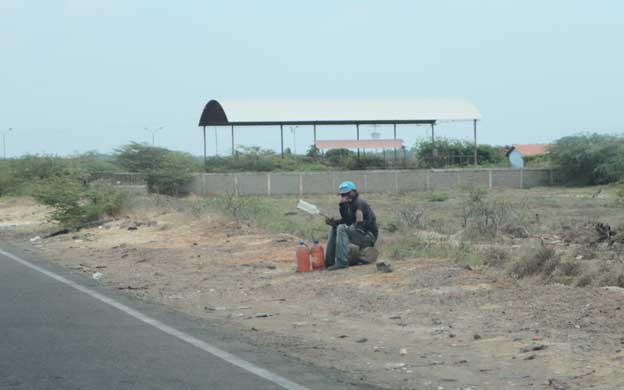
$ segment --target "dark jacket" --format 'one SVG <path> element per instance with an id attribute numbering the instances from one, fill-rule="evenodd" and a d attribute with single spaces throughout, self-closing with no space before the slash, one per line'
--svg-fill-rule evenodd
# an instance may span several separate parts
<path id="1" fill-rule="evenodd" d="M 364 221 L 360 226 L 355 226 L 364 230 L 364 231 L 372 233 L 377 239 L 378 235 L 378 228 L 375 214 L 369 205 L 367 201 L 358 194 L 351 202 L 341 203 L 339 207 L 341 218 L 338 222 L 340 224 L 345 224 L 350 225 L 355 224 L 356 219 L 355 214 L 357 210 L 361 210 L 364 217 Z"/>

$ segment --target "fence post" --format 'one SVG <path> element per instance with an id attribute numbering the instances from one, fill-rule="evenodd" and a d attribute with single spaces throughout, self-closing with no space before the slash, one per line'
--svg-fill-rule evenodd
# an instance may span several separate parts
<path id="1" fill-rule="evenodd" d="M 395 187 L 395 191 L 398 195 L 399 191 L 399 187 L 398 176 L 398 172 L 395 171 L 394 174 Z"/>
<path id="2" fill-rule="evenodd" d="M 458 189 L 461 185 L 460 172 L 458 171 L 456 171 L 456 186 Z"/>
<path id="3" fill-rule="evenodd" d="M 430 177 L 430 170 L 427 170 L 426 173 L 426 189 L 427 191 L 431 190 Z"/>
<path id="4" fill-rule="evenodd" d="M 299 196 L 302 197 L 303 195 L 303 174 L 299 174 Z"/>
<path id="5" fill-rule="evenodd" d="M 493 170 L 491 169 L 489 169 L 489 188 L 491 189 L 493 185 Z"/>
<path id="6" fill-rule="evenodd" d="M 368 175 L 366 174 L 364 174 L 363 178 L 363 182 L 364 192 L 368 192 Z"/>
<path id="7" fill-rule="evenodd" d="M 549 182 L 550 186 L 553 186 L 554 184 L 554 179 L 553 175 L 554 177 L 553 170 L 551 169 L 549 169 Z"/>
<path id="8" fill-rule="evenodd" d="M 520 188 L 523 189 L 524 187 L 524 170 L 522 167 L 520 170 Z"/>
<path id="9" fill-rule="evenodd" d="M 233 179 L 234 185 L 234 194 L 237 198 L 239 195 L 239 180 L 238 175 L 234 174 L 233 176 L 234 180 Z"/>
<path id="10" fill-rule="evenodd" d="M 267 173 L 267 195 L 270 196 L 271 196 L 271 172 Z"/>

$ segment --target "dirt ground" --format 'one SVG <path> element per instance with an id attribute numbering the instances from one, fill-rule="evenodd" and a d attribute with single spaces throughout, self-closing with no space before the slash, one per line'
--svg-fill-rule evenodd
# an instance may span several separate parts
<path id="1" fill-rule="evenodd" d="M 505 276 L 504 272 L 490 267 L 464 265 L 452 259 L 431 257 L 399 258 L 390 261 L 393 273 L 378 273 L 374 264 L 338 271 L 301 274 L 295 273 L 294 253 L 299 237 L 286 233 L 274 233 L 259 226 L 242 226 L 216 212 L 163 208 L 129 210 L 125 216 L 97 227 L 55 237 L 30 240 L 58 228 L 46 220 L 49 212 L 29 199 L 0 199 L 0 239 L 29 249 L 71 269 L 91 275 L 101 273 L 100 283 L 150 301 L 158 302 L 194 316 L 219 320 L 282 352 L 316 364 L 341 370 L 354 383 L 365 383 L 391 389 L 623 389 L 624 385 L 624 288 L 614 287 L 578 287 L 528 278 L 520 280 Z M 559 218 L 548 226 L 530 228 L 532 236 L 539 233 L 553 242 L 564 236 L 567 222 L 576 215 L 577 220 L 609 219 L 613 226 L 624 221 L 624 212 L 607 205 L 606 200 L 597 206 L 593 190 L 582 191 L 545 189 L 532 192 L 543 202 L 537 212 L 546 220 L 549 212 Z M 444 214 L 454 202 L 421 202 L 429 215 Z M 406 195 L 378 208 L 378 214 L 389 214 L 398 203 L 417 201 Z M 509 248 L 528 238 L 501 240 Z M 333 199 L 324 197 L 315 200 L 329 208 Z M 382 196 L 370 197 L 372 207 L 382 202 Z M 525 200 L 528 191 L 522 191 L 518 196 Z M 564 226 L 554 232 L 553 226 Z"/>

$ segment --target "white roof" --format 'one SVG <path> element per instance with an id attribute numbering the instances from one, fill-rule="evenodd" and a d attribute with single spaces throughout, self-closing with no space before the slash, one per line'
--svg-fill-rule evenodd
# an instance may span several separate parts
<path id="1" fill-rule="evenodd" d="M 481 115 L 476 106 L 467 99 L 382 99 L 377 100 L 218 100 L 226 115 L 229 123 L 257 123 L 261 122 L 272 123 L 287 123 L 308 122 L 312 123 L 333 122 L 396 122 L 421 121 L 452 121 L 480 119 Z"/>

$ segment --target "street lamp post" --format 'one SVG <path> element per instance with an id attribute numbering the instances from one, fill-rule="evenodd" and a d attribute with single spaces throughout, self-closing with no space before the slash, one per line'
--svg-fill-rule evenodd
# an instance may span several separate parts
<path id="1" fill-rule="evenodd" d="M 290 126 L 290 130 L 293 136 L 293 154 L 296 155 L 296 129 L 300 126 L 296 125 L 298 126 Z"/>
<path id="2" fill-rule="evenodd" d="M 161 126 L 157 128 L 150 129 L 146 127 L 144 129 L 152 134 L 152 146 L 155 146 L 155 134 L 159 131 L 164 129 L 164 126 Z"/>
<path id="3" fill-rule="evenodd" d="M 8 130 L 7 130 L 2 133 L 3 143 L 3 159 L 5 160 L 7 159 L 6 154 L 6 135 L 14 129 L 12 128 L 8 128 Z"/>

